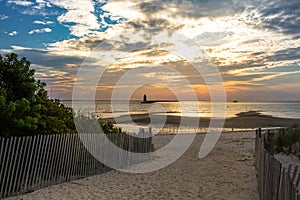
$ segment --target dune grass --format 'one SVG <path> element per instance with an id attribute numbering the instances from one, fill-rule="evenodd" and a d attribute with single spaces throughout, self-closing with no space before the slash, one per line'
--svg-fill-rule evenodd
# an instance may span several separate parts
<path id="1" fill-rule="evenodd" d="M 299 125 L 293 125 L 293 126 L 289 128 L 286 134 L 279 134 L 275 139 L 275 151 L 278 153 L 282 152 L 285 153 L 289 154 L 292 153 L 298 155 L 300 155 L 300 129 Z"/>

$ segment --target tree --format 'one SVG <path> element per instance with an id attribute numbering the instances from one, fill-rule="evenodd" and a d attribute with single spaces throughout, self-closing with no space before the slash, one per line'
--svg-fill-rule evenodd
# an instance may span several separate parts
<path id="1" fill-rule="evenodd" d="M 35 70 L 30 69 L 30 62 L 25 58 L 18 59 L 17 54 L 11 53 L 4 57 L 0 56 L 0 136 L 8 137 L 11 136 L 25 136 L 45 134 L 55 134 L 76 133 L 76 129 L 73 115 L 74 113 L 72 109 L 65 106 L 57 99 L 53 100 L 49 98 L 46 89 L 46 83 L 36 80 L 34 77 Z M 122 131 L 109 122 L 103 121 L 97 118 L 101 127 L 105 133 L 117 133 Z M 92 119 L 88 116 L 80 114 L 76 116 L 84 121 Z"/>
<path id="2" fill-rule="evenodd" d="M 30 69 L 30 62 L 25 58 L 18 60 L 17 55 L 13 53 L 8 55 L 4 59 L 0 54 L 0 88 L 5 90 L 6 94 L 6 101 L 9 102 L 20 100 L 23 98 L 28 99 L 28 100 L 33 98 L 37 88 L 35 84 L 35 80 L 34 75 L 35 71 L 32 69 Z"/>
<path id="3" fill-rule="evenodd" d="M 0 136 L 19 136 L 45 134 L 55 134 L 74 133 L 76 131 L 73 119 L 73 113 L 71 108 L 67 108 L 57 100 L 50 100 L 45 89 L 46 84 L 38 80 L 35 80 L 34 75 L 35 71 L 30 68 L 30 62 L 25 58 L 18 59 L 17 54 L 12 53 L 3 58 L 0 54 L 0 128 L 1 126 Z"/>

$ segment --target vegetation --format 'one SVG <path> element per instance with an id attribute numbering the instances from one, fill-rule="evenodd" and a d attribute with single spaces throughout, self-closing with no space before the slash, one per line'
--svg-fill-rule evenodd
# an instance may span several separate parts
<path id="1" fill-rule="evenodd" d="M 61 104 L 58 99 L 53 100 L 49 98 L 46 90 L 45 89 L 46 84 L 34 78 L 35 70 L 30 69 L 30 62 L 25 58 L 18 59 L 16 54 L 12 53 L 4 57 L 0 56 L 0 136 L 4 137 L 13 136 L 24 136 L 44 134 L 55 134 L 76 133 L 76 128 L 74 122 L 73 113 L 72 109 Z M 122 131 L 114 127 L 112 123 L 99 120 L 100 125 L 105 133 L 116 133 Z M 89 120 L 81 114 L 80 118 L 82 119 Z"/>
<path id="2" fill-rule="evenodd" d="M 291 154 L 289 153 L 299 154 L 300 152 L 300 129 L 298 126 L 294 126 L 290 128 L 286 134 L 279 134 L 275 139 L 275 149 L 277 153 L 281 152 Z"/>
<path id="3" fill-rule="evenodd" d="M 47 92 L 45 89 L 46 84 L 38 80 L 35 80 L 34 75 L 35 71 L 30 68 L 30 62 L 25 58 L 18 59 L 16 54 L 12 53 L 3 58 L 0 54 L 0 124 L 1 128 L 0 132 L 0 136 L 18 136 L 44 134 L 60 134 L 68 132 L 73 133 L 75 132 L 75 126 L 73 120 L 73 114 L 71 109 L 66 107 L 57 100 L 52 100 L 48 98 Z"/>

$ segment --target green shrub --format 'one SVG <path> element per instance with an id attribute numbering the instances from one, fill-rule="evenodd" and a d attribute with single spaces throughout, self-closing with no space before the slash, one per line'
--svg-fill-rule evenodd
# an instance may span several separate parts
<path id="1" fill-rule="evenodd" d="M 294 153 L 296 154 L 300 152 L 300 128 L 290 128 L 287 133 L 283 135 L 283 134 L 278 135 L 275 140 L 275 149 L 277 153 L 281 152 L 286 153 Z"/>

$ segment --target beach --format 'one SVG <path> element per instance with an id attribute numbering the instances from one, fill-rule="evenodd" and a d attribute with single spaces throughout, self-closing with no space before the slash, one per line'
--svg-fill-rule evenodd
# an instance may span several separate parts
<path id="1" fill-rule="evenodd" d="M 300 200 L 300 0 L 284 1 L 278 0 L 250 1 L 174 0 L 170 1 L 144 0 L 89 0 L 85 1 L 67 0 L 0 0 L 1 7 L 0 20 L 0 154 L 0 199 L 17 200 L 123 200 L 162 200 L 166 199 L 179 200 L 252 200 L 267 199 Z"/>
<path id="2" fill-rule="evenodd" d="M 133 174 L 116 171 L 112 171 L 98 175 L 58 185 L 51 186 L 25 195 L 9 198 L 11 200 L 24 199 L 208 199 L 228 199 L 233 200 L 237 199 L 252 200 L 259 199 L 257 188 L 256 170 L 253 165 L 253 157 L 255 132 L 236 132 L 222 134 L 217 144 L 209 155 L 202 159 L 198 158 L 199 149 L 205 135 L 201 134 L 197 134 L 193 143 L 183 156 L 170 165 L 157 171 L 141 174 Z M 166 144 L 172 139 L 173 135 L 156 135 L 153 139 L 154 145 L 158 149 Z"/>
<path id="3" fill-rule="evenodd" d="M 300 124 L 300 119 L 286 118 L 274 117 L 269 115 L 265 115 L 255 111 L 249 111 L 247 112 L 243 112 L 238 114 L 234 117 L 226 118 L 224 121 L 224 128 L 238 128 L 236 129 L 245 128 L 257 128 L 278 127 L 288 127 L 296 124 Z M 165 126 L 178 126 L 183 118 L 189 118 L 186 121 L 193 125 L 199 121 L 199 128 L 209 127 L 211 118 L 203 117 L 199 118 L 189 117 L 184 117 L 168 115 L 166 118 Z M 147 114 L 133 114 L 129 116 L 137 125 L 146 126 L 151 122 L 151 117 Z M 128 116 L 124 115 L 116 118 L 118 119 L 110 118 L 103 119 L 115 123 L 116 119 L 120 123 L 124 124 L 128 123 Z M 222 119 L 216 119 L 216 121 L 220 120 Z M 186 124 L 187 126 L 190 124 Z"/>

